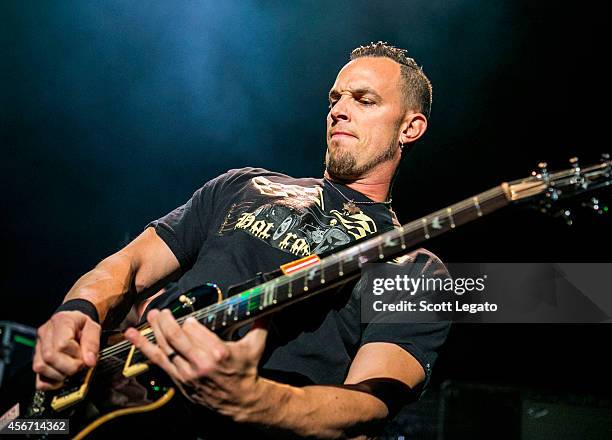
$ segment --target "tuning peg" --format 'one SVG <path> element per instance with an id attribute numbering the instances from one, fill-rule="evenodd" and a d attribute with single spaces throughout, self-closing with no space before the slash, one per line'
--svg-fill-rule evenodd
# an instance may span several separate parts
<path id="1" fill-rule="evenodd" d="M 579 164 L 578 157 L 573 157 L 569 159 L 569 161 L 573 169 L 575 177 L 575 183 L 577 187 L 581 187 L 582 189 L 586 189 L 588 186 L 588 182 L 581 173 L 581 169 Z"/>
<path id="2" fill-rule="evenodd" d="M 550 182 L 549 175 L 546 162 L 539 162 L 537 165 L 539 171 L 535 171 L 531 174 L 545 183 L 547 187 L 546 194 L 547 199 L 553 201 L 553 202 L 557 201 L 559 197 L 559 193 L 552 182 Z M 550 202 L 549 204 L 544 205 L 544 209 L 542 209 L 542 212 L 547 212 L 551 207 Z"/>
<path id="3" fill-rule="evenodd" d="M 583 208 L 584 207 L 594 211 L 598 214 L 602 215 L 608 212 L 609 209 L 607 205 L 600 200 L 600 199 L 596 197 L 592 197 L 590 200 L 581 204 Z"/>
<path id="4" fill-rule="evenodd" d="M 537 165 L 538 170 L 532 172 L 532 175 L 538 178 L 539 179 L 547 180 L 548 178 L 547 163 L 545 162 L 539 162 Z"/>
<path id="5" fill-rule="evenodd" d="M 580 171 L 579 160 L 578 162 L 578 157 L 573 157 L 569 159 L 569 161 L 572 167 L 573 168 L 579 172 Z"/>
<path id="6" fill-rule="evenodd" d="M 570 226 L 573 224 L 572 213 L 569 209 L 566 208 L 561 210 L 556 214 L 555 213 L 554 217 L 562 217 L 565 221 L 568 226 Z"/>
<path id="7" fill-rule="evenodd" d="M 602 153 L 601 156 L 601 162 L 606 162 L 610 160 L 610 154 L 608 153 Z"/>
<path id="8" fill-rule="evenodd" d="M 559 198 L 559 191 L 558 191 L 553 187 L 552 186 L 548 188 L 545 194 L 547 198 L 554 202 L 558 200 Z"/>

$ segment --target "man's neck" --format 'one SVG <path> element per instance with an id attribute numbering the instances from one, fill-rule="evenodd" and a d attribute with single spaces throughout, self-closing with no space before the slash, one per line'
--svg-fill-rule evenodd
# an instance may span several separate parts
<path id="1" fill-rule="evenodd" d="M 389 193 L 390 186 L 393 173 L 388 173 L 379 172 L 370 174 L 354 179 L 347 180 L 331 176 L 326 169 L 323 175 L 330 181 L 344 184 L 350 188 L 364 195 L 373 201 L 380 202 L 387 201 L 390 194 Z"/>

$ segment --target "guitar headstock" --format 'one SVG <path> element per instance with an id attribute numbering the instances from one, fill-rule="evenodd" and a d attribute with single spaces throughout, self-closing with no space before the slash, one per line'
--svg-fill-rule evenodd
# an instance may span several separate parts
<path id="1" fill-rule="evenodd" d="M 550 173 L 545 162 L 539 162 L 537 170 L 532 172 L 531 176 L 525 179 L 516 180 L 505 185 L 506 196 L 510 202 L 531 201 L 542 213 L 548 213 L 564 218 L 568 224 L 572 224 L 571 209 L 560 207 L 558 201 L 577 198 L 582 200 L 589 199 L 580 203 L 582 207 L 598 214 L 608 213 L 608 206 L 598 197 L 585 197 L 586 194 L 612 185 L 612 162 L 609 154 L 603 153 L 599 163 L 581 167 L 576 157 L 570 159 L 570 168 L 558 172 Z"/>

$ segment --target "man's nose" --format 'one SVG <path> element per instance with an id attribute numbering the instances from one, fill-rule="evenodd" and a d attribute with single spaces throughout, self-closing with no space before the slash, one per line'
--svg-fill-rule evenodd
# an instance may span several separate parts
<path id="1" fill-rule="evenodd" d="M 330 111 L 330 115 L 334 122 L 341 120 L 346 121 L 350 120 L 349 112 L 347 102 L 348 104 L 348 99 L 343 96 L 333 106 Z"/>

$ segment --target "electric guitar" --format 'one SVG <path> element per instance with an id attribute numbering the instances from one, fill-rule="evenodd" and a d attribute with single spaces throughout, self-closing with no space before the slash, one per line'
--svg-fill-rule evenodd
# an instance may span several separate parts
<path id="1" fill-rule="evenodd" d="M 603 155 L 601 162 L 581 168 L 575 158 L 571 160 L 572 168 L 549 174 L 544 163 L 527 178 L 505 183 L 392 230 L 365 240 L 323 258 L 311 255 L 283 266 L 267 281 L 244 290 L 224 300 L 215 284 L 208 284 L 187 292 L 169 306 L 180 324 L 189 316 L 196 318 L 199 322 L 225 339 L 229 339 L 238 328 L 296 302 L 333 288 L 359 276 L 361 267 L 368 262 L 385 261 L 406 253 L 424 241 L 513 203 L 530 201 L 542 212 L 557 213 L 557 201 L 609 186 L 612 181 L 612 162 L 608 155 Z M 126 416 L 150 412 L 164 407 L 180 394 L 166 376 L 149 364 L 145 356 L 125 339 L 101 348 L 96 367 L 85 370 L 67 379 L 61 389 L 51 392 L 36 391 L 26 417 L 32 419 L 70 419 L 70 433 L 78 440 L 101 432 Z M 146 323 L 138 328 L 149 340 L 154 341 L 154 333 Z M 584 205 L 601 213 L 604 208 L 592 197 L 591 202 Z M 567 217 L 567 210 L 562 210 L 562 215 Z M 218 301 L 211 304 L 210 298 L 214 298 Z"/>

